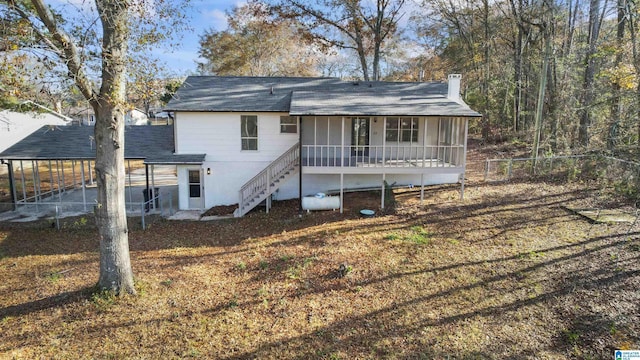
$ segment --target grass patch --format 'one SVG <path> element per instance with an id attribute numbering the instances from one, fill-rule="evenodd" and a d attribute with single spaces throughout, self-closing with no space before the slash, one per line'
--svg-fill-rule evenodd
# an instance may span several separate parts
<path id="1" fill-rule="evenodd" d="M 409 242 L 421 245 L 429 244 L 430 239 L 432 234 L 422 226 L 413 226 L 408 230 L 403 230 L 386 234 L 384 237 L 385 240 L 397 240 Z"/>
<path id="2" fill-rule="evenodd" d="M 345 212 L 315 212 L 298 218 L 297 201 L 275 203 L 269 214 L 255 212 L 243 218 L 217 222 L 156 222 L 152 232 L 131 228 L 128 234 L 138 297 L 116 297 L 112 293 L 84 291 L 95 284 L 99 266 L 98 241 L 94 231 L 52 231 L 49 224 L 0 224 L 0 323 L 3 337 L 0 358 L 265 358 L 462 358 L 521 358 L 527 354 L 543 358 L 608 358 L 612 347 L 639 348 L 640 316 L 636 310 L 640 294 L 634 290 L 640 282 L 637 241 L 627 239 L 628 224 L 593 225 L 558 207 L 562 201 L 583 208 L 599 196 L 577 184 L 570 185 L 523 183 L 477 184 L 469 182 L 464 201 L 457 200 L 459 187 L 447 186 L 428 189 L 422 205 L 415 190 L 395 190 L 395 213 L 364 219 L 354 210 L 378 206 L 379 195 L 345 194 Z M 566 242 L 567 234 L 577 234 L 574 242 Z"/>

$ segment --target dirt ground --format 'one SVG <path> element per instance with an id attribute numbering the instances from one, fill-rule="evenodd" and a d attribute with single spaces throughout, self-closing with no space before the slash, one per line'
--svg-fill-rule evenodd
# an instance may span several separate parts
<path id="1" fill-rule="evenodd" d="M 130 219 L 130 248 L 139 296 L 118 298 L 90 291 L 98 274 L 97 236 L 89 218 L 68 219 L 60 233 L 45 222 L 22 224 L 0 222 L 0 358 L 138 358 L 142 359 L 201 358 L 240 359 L 323 358 L 332 359 L 373 358 L 400 359 L 612 359 L 614 349 L 640 349 L 640 224 L 593 224 L 563 208 L 614 206 L 630 213 L 636 210 L 625 201 L 605 194 L 596 184 L 537 182 L 482 183 L 479 177 L 488 149 L 472 152 L 464 201 L 459 198 L 459 185 L 429 187 L 422 205 L 417 191 L 395 191 L 395 207 L 370 218 L 359 217 L 361 207 L 378 208 L 380 193 L 347 194 L 344 214 L 332 211 L 298 215 L 296 201 L 276 202 L 270 214 L 254 211 L 244 218 L 207 222 L 178 222 L 155 219 L 147 232 L 139 229 L 138 219 Z"/>

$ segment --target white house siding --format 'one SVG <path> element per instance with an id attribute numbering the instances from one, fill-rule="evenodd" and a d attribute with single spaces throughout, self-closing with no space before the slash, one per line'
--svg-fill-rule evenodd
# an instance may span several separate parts
<path id="1" fill-rule="evenodd" d="M 215 206 L 237 204 L 239 188 L 262 170 L 298 141 L 298 134 L 280 134 L 280 116 L 287 113 L 226 113 L 181 112 L 175 117 L 176 154 L 206 153 L 205 161 L 202 165 L 203 181 L 204 209 Z M 303 144 L 326 144 L 341 145 L 342 117 L 304 117 Z M 340 176 L 336 174 L 304 174 L 303 179 L 303 196 L 340 188 Z M 240 120 L 241 115 L 258 115 L 258 151 L 241 151 Z M 378 187 L 382 185 L 382 174 L 344 174 L 344 188 L 361 188 Z M 419 147 L 423 145 L 424 127 L 426 121 L 427 127 L 427 143 L 436 145 L 438 129 L 438 118 L 420 118 L 419 127 L 419 142 L 412 145 Z M 187 169 L 200 169 L 200 166 L 178 166 L 178 179 L 180 196 L 180 209 L 189 209 L 188 196 Z M 276 200 L 283 200 L 299 197 L 298 177 L 294 176 L 273 195 Z M 420 174 L 388 174 L 386 176 L 387 183 L 405 186 L 419 186 L 421 182 Z M 424 174 L 424 185 L 458 182 L 458 173 L 448 174 Z M 378 116 L 374 122 L 372 116 L 371 145 L 381 145 L 383 133 L 383 118 Z M 350 145 L 351 137 L 351 120 L 345 117 L 344 145 Z M 327 120 L 329 124 L 329 137 L 327 137 Z"/>
<path id="2" fill-rule="evenodd" d="M 56 115 L 45 113 L 20 113 L 7 110 L 2 110 L 0 113 L 0 152 L 4 151 L 24 138 L 45 125 L 60 126 L 64 126 L 68 123 Z M 54 127 L 51 131 L 55 131 Z"/>
<path id="3" fill-rule="evenodd" d="M 234 204 L 238 202 L 238 192 L 240 187 L 266 167 L 298 141 L 298 134 L 280 134 L 280 117 L 287 113 L 231 113 L 180 112 L 175 119 L 176 149 L 176 154 L 206 153 L 205 161 L 202 166 L 204 173 L 204 179 L 205 209 L 213 206 Z M 241 138 L 240 119 L 242 115 L 257 115 L 258 121 L 258 151 L 241 151 Z M 179 178 L 179 186 L 180 196 L 188 197 L 188 188 L 186 180 L 186 170 L 183 170 L 184 179 Z M 181 201 L 181 206 L 188 206 L 188 200 Z M 207 176 L 207 169 L 211 169 L 211 174 Z"/>

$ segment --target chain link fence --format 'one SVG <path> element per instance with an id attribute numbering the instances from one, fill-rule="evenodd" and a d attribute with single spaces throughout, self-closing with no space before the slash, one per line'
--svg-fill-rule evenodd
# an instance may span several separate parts
<path id="1" fill-rule="evenodd" d="M 496 181 L 531 180 L 563 181 L 567 182 L 578 181 L 596 181 L 605 186 L 612 186 L 616 192 L 631 198 L 637 198 L 640 193 L 640 163 L 599 155 L 574 155 L 572 156 L 561 156 L 534 158 L 486 159 L 484 167 L 484 180 L 489 182 Z"/>
<path id="2" fill-rule="evenodd" d="M 93 213 L 95 204 L 86 202 L 52 201 L 28 202 L 21 201 L 16 204 L 10 203 L 0 203 L 0 221 L 25 222 L 42 220 L 51 221 L 52 226 L 59 230 L 86 225 L 93 222 Z M 147 229 L 149 224 L 149 217 L 153 215 L 158 215 L 162 217 L 172 216 L 175 212 L 172 194 L 170 192 L 164 193 L 159 191 L 148 200 L 139 203 L 131 202 L 126 203 L 127 216 L 130 218 L 140 218 L 140 224 L 142 229 Z M 69 218 L 73 220 L 64 220 Z"/>

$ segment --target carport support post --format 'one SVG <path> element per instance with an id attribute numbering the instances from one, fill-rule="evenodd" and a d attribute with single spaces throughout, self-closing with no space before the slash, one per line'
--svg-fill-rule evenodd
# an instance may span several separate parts
<path id="1" fill-rule="evenodd" d="M 21 177 L 22 183 L 23 201 L 25 204 L 27 200 L 26 191 L 26 184 L 24 170 L 23 162 L 21 159 L 20 161 Z"/>
<path id="2" fill-rule="evenodd" d="M 151 182 L 153 190 L 152 196 L 149 196 L 149 197 L 152 202 L 151 201 L 152 209 L 155 210 L 156 210 L 155 201 L 155 197 L 158 195 L 154 192 L 156 191 L 155 184 L 155 165 L 152 164 L 151 167 Z"/>
<path id="3" fill-rule="evenodd" d="M 85 169 L 84 164 L 84 160 L 81 160 L 81 174 L 82 180 L 81 184 L 82 188 L 82 194 L 84 211 L 86 212 L 87 211 L 86 200 L 86 192 L 85 175 L 84 171 Z"/>
<path id="4" fill-rule="evenodd" d="M 52 173 L 52 165 L 51 160 L 48 160 L 48 166 L 50 178 L 50 189 L 51 195 L 53 198 L 54 194 L 54 190 L 53 185 L 54 183 Z"/>
<path id="5" fill-rule="evenodd" d="M 62 191 L 65 192 L 66 190 L 66 186 L 64 170 L 64 160 L 61 160 L 60 163 L 63 166 L 61 167 Z"/>
<path id="6" fill-rule="evenodd" d="M 39 183 L 38 161 L 36 160 L 37 161 L 32 161 L 32 172 L 34 184 L 33 183 L 34 193 L 34 200 L 36 207 L 36 211 L 38 211 L 39 189 L 40 188 Z"/>
<path id="7" fill-rule="evenodd" d="M 146 190 L 147 196 L 150 197 L 149 194 L 150 194 L 149 189 L 150 189 L 149 176 L 149 165 L 147 164 L 145 164 L 145 172 Z M 143 208 L 147 207 L 146 203 L 144 207 L 143 205 Z M 143 201 L 144 203 L 144 198 Z M 143 210 L 144 212 L 144 209 Z"/>
<path id="8" fill-rule="evenodd" d="M 72 175 L 73 181 L 72 180 L 73 188 L 74 190 L 76 187 L 76 180 L 75 167 L 76 165 L 75 160 L 71 160 L 72 168 Z"/>
<path id="9" fill-rule="evenodd" d="M 130 160 L 127 160 L 128 175 L 129 189 L 128 194 L 129 192 L 129 199 L 130 207 L 131 211 L 133 211 L 132 192 L 131 175 L 131 171 Z"/>
<path id="10" fill-rule="evenodd" d="M 16 201 L 17 197 L 14 179 L 13 163 L 10 159 L 7 163 L 8 171 L 9 183 L 11 198 L 12 206 L 14 211 L 18 209 L 17 208 Z"/>
<path id="11" fill-rule="evenodd" d="M 61 183 L 60 164 L 63 161 L 56 161 L 57 178 L 58 192 L 58 196 L 61 203 L 62 201 L 61 195 L 62 191 Z M 62 181 L 63 185 L 64 183 L 64 181 Z"/>
<path id="12" fill-rule="evenodd" d="M 89 184 L 92 185 L 93 185 L 93 174 L 91 168 L 91 160 L 88 160 L 88 164 L 89 180 Z"/>

